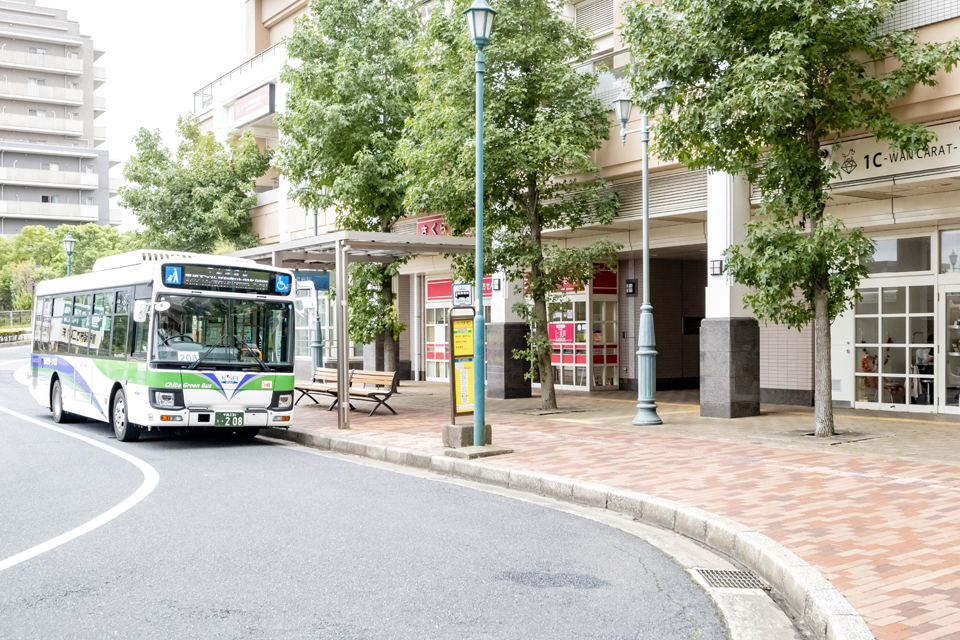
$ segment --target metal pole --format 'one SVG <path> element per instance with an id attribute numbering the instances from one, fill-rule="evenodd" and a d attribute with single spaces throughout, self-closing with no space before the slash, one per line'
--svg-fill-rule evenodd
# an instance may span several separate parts
<path id="1" fill-rule="evenodd" d="M 315 291 L 314 294 L 317 306 L 315 310 L 315 325 L 311 344 L 313 365 L 315 369 L 323 366 L 322 361 L 322 332 L 320 319 L 319 302 L 319 297 Z"/>
<path id="2" fill-rule="evenodd" d="M 337 355 L 338 365 L 338 429 L 349 429 L 349 411 L 350 407 L 349 392 L 349 343 L 348 320 L 348 293 L 347 256 L 345 244 L 346 240 L 336 240 L 335 264 L 336 272 L 336 314 L 338 349 Z"/>
<path id="3" fill-rule="evenodd" d="M 318 234 L 318 209 L 314 208 L 313 213 L 314 231 L 314 235 L 317 236 Z"/>
<path id="4" fill-rule="evenodd" d="M 67 277 L 71 276 L 71 253 L 67 253 Z"/>
<path id="5" fill-rule="evenodd" d="M 485 66 L 482 50 L 478 50 L 476 56 L 476 208 L 475 236 L 476 234 L 475 286 L 478 311 L 474 319 L 474 446 L 484 446 L 485 406 L 485 325 L 483 297 L 483 167 L 483 89 Z"/>
<path id="6" fill-rule="evenodd" d="M 649 212 L 649 159 L 648 152 L 649 136 L 648 115 L 643 113 L 641 123 L 642 157 L 642 222 L 643 244 L 643 299 L 639 324 L 637 357 L 638 361 L 638 413 L 631 424 L 638 425 L 661 425 L 662 421 L 657 414 L 656 397 L 656 359 L 654 323 L 649 291 L 650 286 Z"/>

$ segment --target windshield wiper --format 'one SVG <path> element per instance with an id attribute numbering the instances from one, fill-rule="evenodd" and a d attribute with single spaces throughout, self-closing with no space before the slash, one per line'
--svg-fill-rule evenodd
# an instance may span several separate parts
<path id="1" fill-rule="evenodd" d="M 252 355 L 260 365 L 263 371 L 269 372 L 273 372 L 274 370 L 266 364 L 257 353 L 257 348 L 251 348 L 249 343 L 237 334 L 234 334 L 234 340 L 242 344 L 246 351 Z"/>
<path id="2" fill-rule="evenodd" d="M 197 368 L 203 359 L 209 355 L 215 348 L 225 346 L 223 343 L 228 334 L 222 333 L 220 339 L 218 343 L 207 348 L 205 352 L 199 356 L 200 357 L 187 368 L 193 370 Z"/>

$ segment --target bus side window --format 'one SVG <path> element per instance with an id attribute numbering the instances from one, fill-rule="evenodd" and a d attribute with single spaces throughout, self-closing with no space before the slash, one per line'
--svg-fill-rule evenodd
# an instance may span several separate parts
<path id="1" fill-rule="evenodd" d="M 47 347 L 47 339 L 44 332 L 49 325 L 45 309 L 49 310 L 50 300 L 47 298 L 38 298 L 35 302 L 34 306 L 35 310 L 34 315 L 34 342 L 33 351 L 36 353 L 44 353 Z"/>
<path id="2" fill-rule="evenodd" d="M 148 322 L 134 323 L 135 331 L 133 351 L 131 357 L 138 360 L 146 360 L 147 356 L 147 351 L 149 331 L 149 320 Z"/>
<path id="3" fill-rule="evenodd" d="M 55 298 L 53 305 L 53 316 L 51 320 L 51 330 L 50 341 L 48 351 L 54 353 L 67 353 L 73 320 L 72 316 L 73 304 L 73 296 Z"/>
<path id="4" fill-rule="evenodd" d="M 131 293 L 128 289 L 118 290 L 116 294 L 116 304 L 115 313 L 120 314 L 125 314 L 130 311 Z"/>
<path id="5" fill-rule="evenodd" d="M 112 346 L 111 357 L 124 358 L 127 356 L 128 348 L 128 334 L 129 316 L 125 314 L 121 315 L 113 315 Z"/>
<path id="6" fill-rule="evenodd" d="M 94 295 L 94 307 L 91 319 L 91 329 L 90 356 L 106 357 L 110 356 L 111 336 L 111 322 L 114 299 L 114 292 L 107 292 Z"/>
<path id="7" fill-rule="evenodd" d="M 88 293 L 75 296 L 74 305 L 73 325 L 71 333 L 70 353 L 81 355 L 87 355 L 90 338 L 90 315 L 92 304 L 92 295 Z"/>

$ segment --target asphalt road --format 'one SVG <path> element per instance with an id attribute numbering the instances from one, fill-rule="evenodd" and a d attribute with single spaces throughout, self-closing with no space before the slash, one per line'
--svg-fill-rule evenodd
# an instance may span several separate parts
<path id="1" fill-rule="evenodd" d="M 726 628 L 712 602 L 674 560 L 629 534 L 567 513 L 452 484 L 433 481 L 254 440 L 222 437 L 143 437 L 139 443 L 117 443 L 108 424 L 91 422 L 64 426 L 69 431 L 133 455 L 156 470 L 160 481 L 147 497 L 102 526 L 0 572 L 0 639 L 110 638 L 412 638 L 617 638 L 722 640 Z M 0 412 L 0 562 L 80 526 L 123 502 L 144 484 L 144 474 L 132 463 L 83 441 Z M 13 370 L 26 362 L 27 348 L 0 349 L 0 405 L 53 426 L 52 419 L 13 377 Z"/>

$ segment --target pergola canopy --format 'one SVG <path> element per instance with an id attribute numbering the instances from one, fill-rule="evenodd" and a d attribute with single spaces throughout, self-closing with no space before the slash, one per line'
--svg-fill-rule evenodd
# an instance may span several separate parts
<path id="1" fill-rule="evenodd" d="M 474 238 L 352 231 L 339 231 L 235 252 L 231 255 L 282 268 L 297 270 L 326 271 L 335 269 L 338 242 L 343 242 L 348 262 L 371 262 L 390 263 L 401 257 L 466 253 L 474 250 L 475 242 Z"/>

